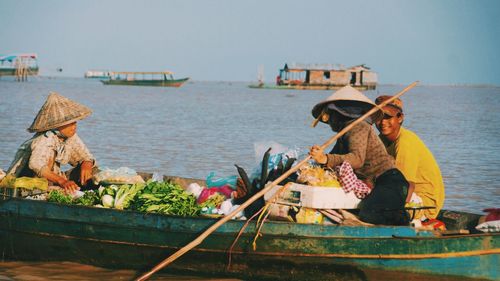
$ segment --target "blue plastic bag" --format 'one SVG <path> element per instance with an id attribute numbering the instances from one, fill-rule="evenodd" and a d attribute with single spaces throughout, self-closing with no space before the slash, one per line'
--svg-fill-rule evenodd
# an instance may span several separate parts
<path id="1" fill-rule="evenodd" d="M 236 189 L 237 176 L 235 175 L 227 177 L 215 179 L 215 172 L 210 172 L 206 179 L 206 183 L 208 188 L 214 187 L 218 187 L 226 185 L 229 185 L 232 189 Z"/>

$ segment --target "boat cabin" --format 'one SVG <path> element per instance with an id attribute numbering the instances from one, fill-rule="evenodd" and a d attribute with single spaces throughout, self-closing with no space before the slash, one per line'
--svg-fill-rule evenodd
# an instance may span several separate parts
<path id="1" fill-rule="evenodd" d="M 87 78 L 105 79 L 108 79 L 110 76 L 110 72 L 106 70 L 89 70 L 85 72 L 84 77 Z"/>
<path id="2" fill-rule="evenodd" d="M 132 81 L 136 80 L 143 81 L 149 81 L 158 80 L 163 81 L 170 80 L 174 80 L 173 75 L 173 73 L 168 71 L 164 71 L 166 72 L 109 72 L 109 76 L 111 80 L 121 80 Z"/>

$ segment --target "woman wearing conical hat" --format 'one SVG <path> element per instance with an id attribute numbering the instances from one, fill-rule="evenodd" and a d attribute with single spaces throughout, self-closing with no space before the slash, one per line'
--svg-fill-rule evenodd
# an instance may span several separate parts
<path id="1" fill-rule="evenodd" d="M 332 150 L 327 154 L 317 145 L 311 146 L 310 153 L 313 160 L 320 164 L 332 169 L 343 171 L 345 167 L 352 168 L 356 177 L 348 177 L 346 181 L 341 180 L 342 185 L 351 185 L 359 180 L 363 181 L 358 185 L 353 185 L 354 192 L 364 193 L 360 206 L 360 219 L 366 222 L 377 224 L 397 225 L 408 224 L 408 218 L 404 208 L 408 186 L 408 183 L 400 171 L 396 169 L 394 160 L 387 152 L 383 144 L 371 124 L 379 119 L 382 115 L 382 111 L 377 111 L 364 122 L 360 122 L 344 135 L 338 139 Z M 314 106 L 312 113 L 317 120 L 329 124 L 333 132 L 338 132 L 373 108 L 375 104 L 360 92 L 349 85 L 338 90 L 330 97 Z"/>
<path id="2" fill-rule="evenodd" d="M 56 93 L 51 92 L 46 101 L 38 113 L 28 131 L 36 134 L 33 137 L 22 144 L 17 153 L 7 173 L 16 177 L 27 176 L 32 177 L 36 176 L 45 178 L 54 185 L 58 185 L 70 194 L 80 189 L 79 185 L 84 187 L 92 177 L 92 170 L 95 165 L 95 159 L 83 142 L 76 133 L 77 127 L 77 121 L 85 118 L 91 114 L 91 110 L 87 107 L 77 103 Z M 68 164 L 76 168 L 69 173 L 61 172 L 61 166 Z"/>

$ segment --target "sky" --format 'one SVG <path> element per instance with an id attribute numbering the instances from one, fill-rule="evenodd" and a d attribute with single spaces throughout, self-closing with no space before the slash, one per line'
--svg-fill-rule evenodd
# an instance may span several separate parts
<path id="1" fill-rule="evenodd" d="M 0 54 L 19 53 L 37 53 L 41 75 L 60 75 L 81 78 L 88 69 L 99 69 L 119 71 L 173 71 L 176 78 L 189 77 L 196 81 L 256 81 L 259 66 L 263 68 L 266 82 L 274 82 L 279 70 L 286 63 L 303 63 L 340 64 L 346 67 L 365 64 L 378 74 L 379 82 L 383 84 L 405 84 L 418 80 L 423 84 L 477 84 L 500 85 L 500 0 L 381 0 L 375 1 L 297 0 L 150 0 L 146 1 L 114 0 L 0 0 Z M 64 69 L 61 73 L 56 73 L 58 68 Z"/>

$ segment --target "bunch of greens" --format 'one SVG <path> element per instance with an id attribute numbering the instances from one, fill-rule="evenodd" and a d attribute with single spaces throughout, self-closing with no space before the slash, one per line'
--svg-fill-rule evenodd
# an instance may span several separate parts
<path id="1" fill-rule="evenodd" d="M 59 190 L 54 190 L 50 191 L 47 197 L 47 201 L 49 202 L 65 204 L 72 204 L 73 200 L 71 196 L 64 193 L 63 191 Z"/>
<path id="2" fill-rule="evenodd" d="M 145 184 L 140 183 L 132 185 L 112 185 L 105 187 L 101 186 L 97 192 L 91 191 L 86 191 L 82 196 L 75 199 L 59 190 L 51 191 L 48 196 L 47 201 L 65 204 L 74 204 L 88 206 L 94 206 L 119 209 L 129 209 L 144 212 L 150 212 L 170 215 L 189 216 L 196 216 L 200 214 L 201 206 L 198 205 L 194 196 L 185 192 L 183 188 L 177 184 L 166 182 L 149 181 Z M 218 205 L 222 199 L 216 196 L 210 200 L 210 205 Z"/>
<path id="3" fill-rule="evenodd" d="M 177 184 L 165 182 L 148 181 L 143 189 L 139 192 L 137 194 L 130 206 L 131 209 L 143 212 L 152 212 L 170 215 L 189 216 L 197 216 L 200 212 L 200 206 L 197 206 L 196 199 L 193 195 L 186 193 L 184 189 Z"/>
<path id="4" fill-rule="evenodd" d="M 83 193 L 83 195 L 77 198 L 74 198 L 70 195 L 66 194 L 61 190 L 53 190 L 49 192 L 47 197 L 47 201 L 56 203 L 65 204 L 71 204 L 87 206 L 93 206 L 99 203 L 100 198 L 94 191 L 90 190 Z"/>
<path id="5" fill-rule="evenodd" d="M 89 206 L 93 206 L 100 203 L 100 198 L 97 193 L 92 190 L 87 190 L 89 191 L 85 191 L 83 195 L 79 197 L 74 199 L 72 203 L 78 205 Z"/>
<path id="6" fill-rule="evenodd" d="M 124 210 L 122 209 L 127 209 L 135 197 L 137 193 L 143 189 L 145 185 L 141 183 L 137 183 L 139 184 L 129 185 L 122 185 L 117 191 L 115 195 L 114 202 L 114 208 Z"/>

